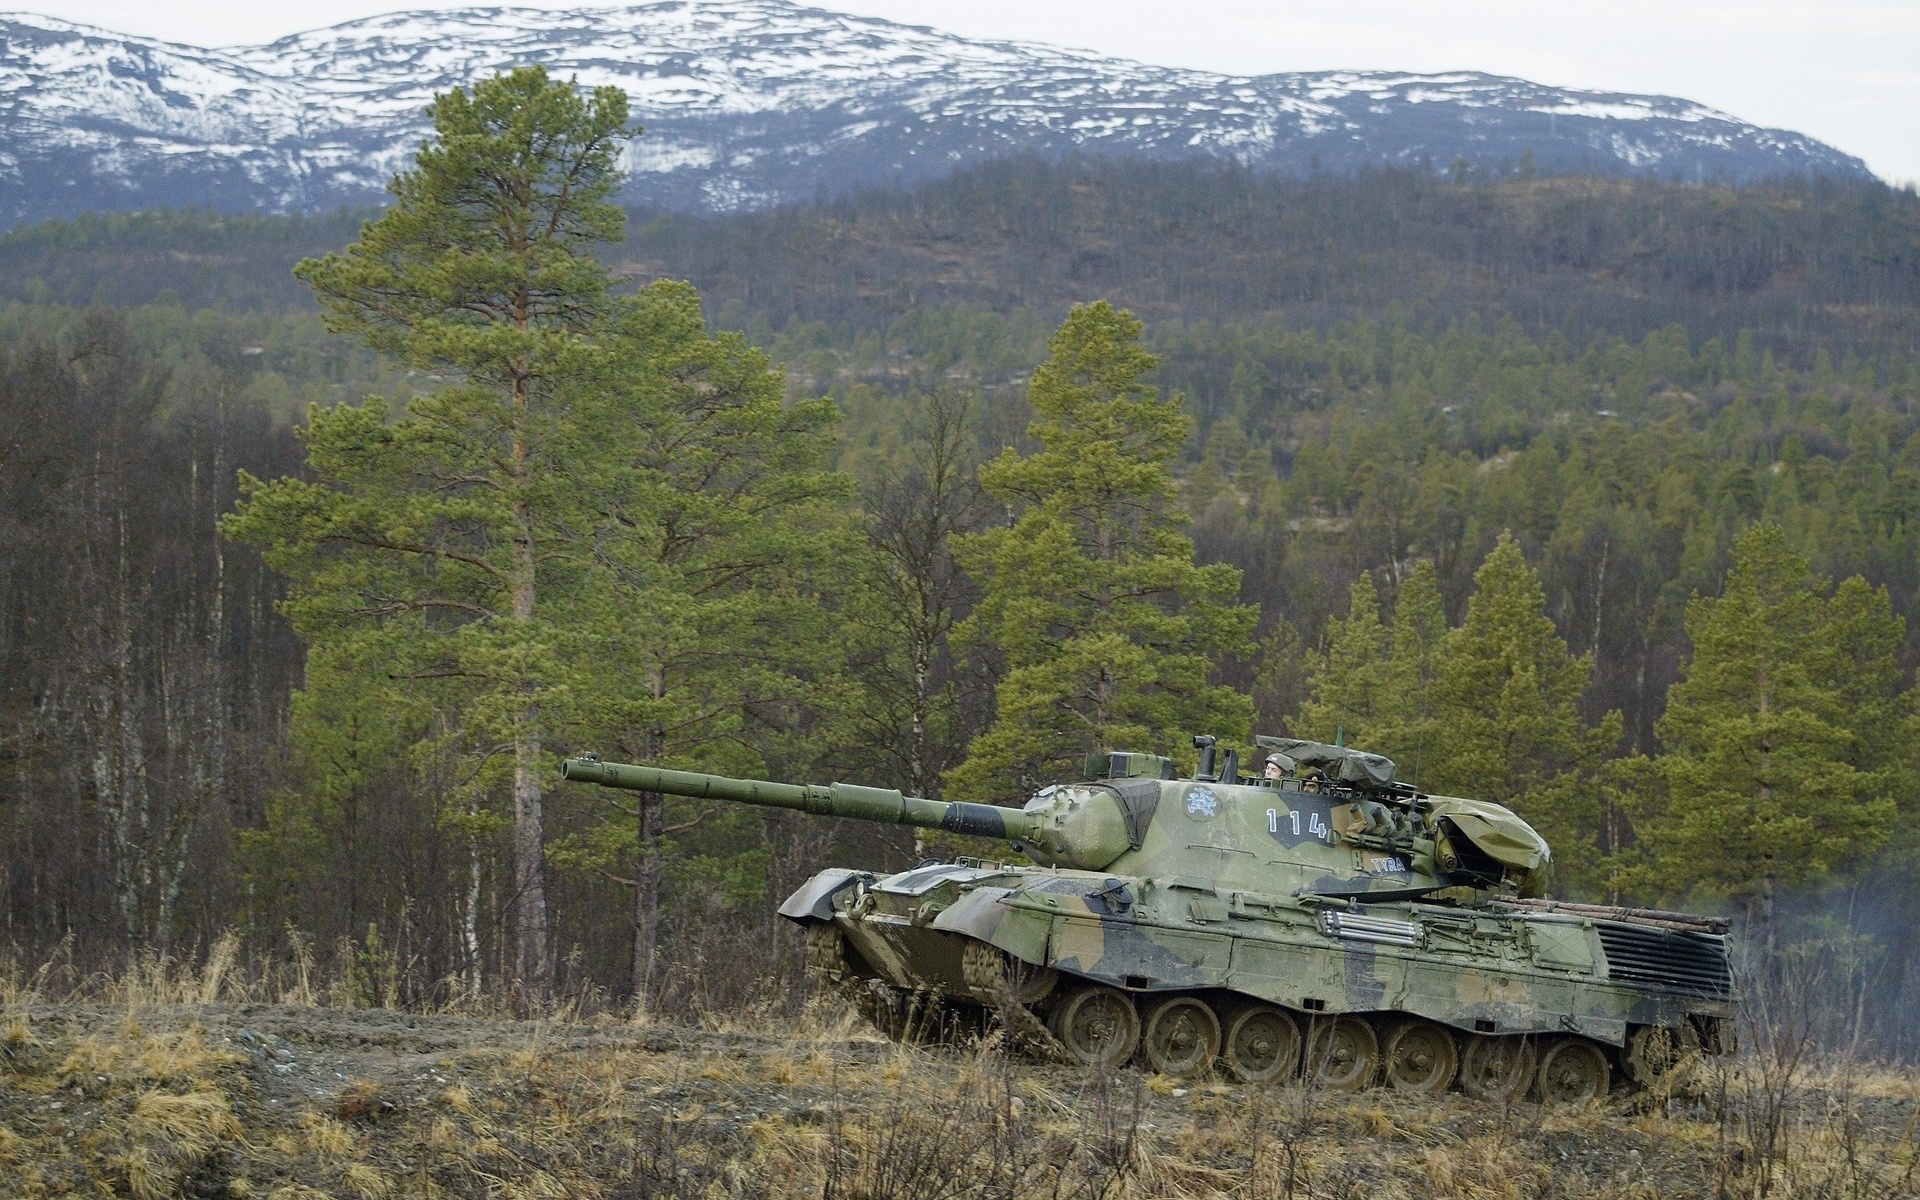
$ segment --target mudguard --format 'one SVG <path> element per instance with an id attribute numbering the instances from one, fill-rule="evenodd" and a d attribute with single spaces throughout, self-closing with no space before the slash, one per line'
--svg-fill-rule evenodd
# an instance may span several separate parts
<path id="1" fill-rule="evenodd" d="M 975 939 L 996 946 L 1022 961 L 1038 966 L 1046 966 L 1046 949 L 1052 921 L 1011 908 L 1004 901 L 1014 893 L 1013 888 L 979 887 L 964 893 L 951 905 L 938 914 L 932 923 L 934 929 Z"/>
<path id="2" fill-rule="evenodd" d="M 816 920 L 831 920 L 833 916 L 832 899 L 836 894 L 864 878 L 869 880 L 876 878 L 871 873 L 842 868 L 830 868 L 814 876 L 793 893 L 778 909 L 779 915 L 801 923 Z"/>

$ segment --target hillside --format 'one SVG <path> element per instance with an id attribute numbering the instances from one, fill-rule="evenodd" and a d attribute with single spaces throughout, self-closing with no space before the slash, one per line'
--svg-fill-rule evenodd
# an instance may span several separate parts
<path id="1" fill-rule="evenodd" d="M 1027 160 L 995 164 L 908 192 L 873 192 L 852 200 L 725 218 L 661 217 L 630 232 L 630 271 L 693 279 L 716 311 L 749 315 L 778 330 L 791 319 L 873 329 L 907 309 L 959 304 L 1005 312 L 1028 307 L 1053 320 L 1071 304 L 1102 296 L 1133 308 L 1151 321 L 1269 319 L 1297 327 L 1382 317 L 1436 329 L 1473 317 L 1491 326 L 1510 320 L 1537 336 L 1559 334 L 1579 346 L 1606 335 L 1633 338 L 1676 323 L 1698 338 L 1752 335 L 1764 347 L 1806 363 L 1822 348 L 1834 356 L 1908 354 L 1920 346 L 1920 196 L 1879 185 L 1823 182 L 1732 188 L 1570 177 L 1492 182 L 1466 173 L 1457 183 L 1399 170 L 1285 181 L 1229 168 L 1088 161 L 1056 166 Z"/>
<path id="2" fill-rule="evenodd" d="M 1466 71 L 1440 75 L 1361 70 L 1240 77 L 1162 67 L 1038 44 L 973 41 L 933 30 L 770 0 L 669 0 L 663 3 L 557 11 L 493 7 L 388 13 L 247 48 L 189 47 L 16 12 L 0 20 L 0 219 L 12 222 L 85 212 L 199 204 L 227 211 L 313 211 L 374 201 L 420 141 L 431 96 L 511 66 L 542 64 L 559 76 L 624 88 L 649 132 L 633 155 L 632 201 L 676 210 L 735 211 L 929 177 L 1004 154 L 1117 154 L 1163 160 L 1214 159 L 1295 175 L 1398 164 L 1430 174 L 1462 159 L 1490 171 L 1541 169 L 1693 180 L 1753 180 L 1792 174 L 1868 179 L 1861 160 L 1794 131 L 1764 128 L 1684 99 L 1576 90 Z"/>
<path id="3" fill-rule="evenodd" d="M 1473 317 L 1490 326 L 1510 320 L 1539 337 L 1554 332 L 1579 347 L 1609 335 L 1633 339 L 1677 323 L 1698 339 L 1753 337 L 1758 347 L 1809 365 L 1818 352 L 1884 361 L 1920 350 L 1920 197 L 1875 183 L 1808 182 L 1734 188 L 1578 177 L 1438 180 L 1414 170 L 1292 180 L 1204 164 L 1082 160 L 1054 165 L 1027 159 L 987 164 L 910 190 L 872 190 L 846 200 L 797 205 L 766 213 L 700 217 L 635 211 L 616 261 L 630 275 L 691 279 L 721 324 L 773 333 L 793 322 L 825 322 L 837 339 L 884 328 L 909 311 L 956 305 L 1056 320 L 1071 303 L 1103 295 L 1161 322 L 1274 320 L 1296 327 L 1386 317 L 1431 330 Z M 360 217 L 232 217 L 192 211 L 93 216 L 21 227 L 0 239 L 0 297 L 38 303 L 136 305 L 169 295 L 191 308 L 291 310 L 311 307 L 291 265 L 351 240 Z"/>

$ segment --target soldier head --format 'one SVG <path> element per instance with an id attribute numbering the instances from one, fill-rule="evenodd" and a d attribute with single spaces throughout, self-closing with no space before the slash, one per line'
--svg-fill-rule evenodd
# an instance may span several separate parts
<path id="1" fill-rule="evenodd" d="M 1268 757 L 1264 767 L 1264 779 L 1275 780 L 1282 778 L 1284 774 L 1284 768 L 1277 757 Z"/>

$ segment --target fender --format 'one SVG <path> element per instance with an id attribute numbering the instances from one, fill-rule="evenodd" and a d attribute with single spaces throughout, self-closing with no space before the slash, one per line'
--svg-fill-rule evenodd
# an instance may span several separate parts
<path id="1" fill-rule="evenodd" d="M 779 915 L 803 924 L 809 921 L 830 921 L 835 917 L 831 899 L 840 892 L 863 879 L 870 880 L 876 878 L 871 873 L 842 868 L 830 868 L 814 876 L 793 893 L 778 909 Z"/>
<path id="2" fill-rule="evenodd" d="M 1047 965 L 1046 947 L 1052 921 L 1020 912 L 1004 903 L 1014 890 L 998 887 L 977 887 L 961 895 L 957 901 L 937 915 L 931 925 L 935 930 L 961 935 L 991 944 L 1024 962 L 1042 967 Z"/>

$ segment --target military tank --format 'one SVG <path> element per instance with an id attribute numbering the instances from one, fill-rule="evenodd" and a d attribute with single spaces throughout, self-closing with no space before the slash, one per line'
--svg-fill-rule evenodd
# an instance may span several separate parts
<path id="1" fill-rule="evenodd" d="M 563 764 L 567 780 L 905 825 L 1003 840 L 1028 863 L 959 856 L 891 874 L 834 867 L 812 877 L 778 911 L 806 928 L 809 968 L 893 1037 L 913 1038 L 993 1025 L 1025 1050 L 1099 1068 L 1134 1061 L 1175 1078 L 1220 1069 L 1249 1084 L 1300 1077 L 1331 1091 L 1381 1085 L 1417 1093 L 1459 1088 L 1490 1100 L 1533 1092 L 1554 1102 L 1670 1083 L 1701 1054 L 1733 1050 L 1736 1000 L 1723 920 L 1680 913 L 1557 902 L 1546 898 L 1552 854 L 1540 835 L 1506 807 L 1471 799 L 1427 794 L 1397 780 L 1393 761 L 1352 747 L 1260 736 L 1268 765 L 1254 778 L 1240 774 L 1238 751 L 1197 736 L 1198 770 L 1181 778 L 1167 756 L 1121 751 L 1089 756 L 1084 780 L 1043 787 L 1020 808 L 929 800 L 857 784 L 794 785 L 573 758 Z"/>

